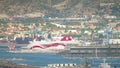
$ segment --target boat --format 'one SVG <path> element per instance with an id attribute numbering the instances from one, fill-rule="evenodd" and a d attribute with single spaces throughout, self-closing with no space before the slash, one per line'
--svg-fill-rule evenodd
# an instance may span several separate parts
<path id="1" fill-rule="evenodd" d="M 57 53 L 65 49 L 65 47 L 69 44 L 79 44 L 79 42 L 75 40 L 73 40 L 71 36 L 66 36 L 62 37 L 57 37 L 59 38 L 56 37 L 51 39 L 39 40 L 41 41 L 34 39 L 33 41 L 29 41 L 29 44 L 27 46 L 23 46 L 18 50 L 10 51 L 8 52 L 16 53 L 20 52 L 21 53 L 25 52 L 26 53 L 31 52 L 32 53 L 36 52 L 49 53 Z"/>
<path id="2" fill-rule="evenodd" d="M 50 39 L 48 40 L 49 39 L 45 40 L 37 41 L 35 40 L 31 41 L 30 44 L 27 44 L 29 45 L 22 48 L 33 49 L 31 50 L 36 49 L 45 51 L 54 50 L 61 50 L 65 48 L 65 46 L 67 46 L 69 44 L 79 44 L 79 42 L 74 40 L 73 40 L 71 36 L 65 36 L 60 39 L 58 40 L 53 39 L 51 41 Z"/>
<path id="3" fill-rule="evenodd" d="M 104 62 L 107 60 L 106 59 L 102 59 L 105 61 L 102 63 L 100 64 L 99 68 L 111 68 L 111 67 L 108 63 Z"/>

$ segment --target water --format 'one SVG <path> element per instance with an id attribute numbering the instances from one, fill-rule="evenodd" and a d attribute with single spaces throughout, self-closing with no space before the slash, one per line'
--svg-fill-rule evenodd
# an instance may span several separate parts
<path id="1" fill-rule="evenodd" d="M 60 56 L 61 55 L 46 53 L 11 53 L 7 52 L 7 46 L 0 46 L 1 50 L 0 48 L 0 60 L 3 61 L 8 61 L 12 63 L 21 64 L 25 64 L 35 66 L 46 66 L 48 64 L 63 63 L 77 63 L 81 62 L 78 60 L 74 60 L 66 59 Z M 20 46 L 16 47 L 19 48 L 19 47 Z"/>
<path id="2" fill-rule="evenodd" d="M 100 57 L 100 59 L 87 58 L 89 59 L 87 61 L 84 57 L 84 59 L 75 60 L 75 59 L 73 60 L 65 58 L 57 54 L 43 53 L 13 53 L 7 52 L 8 50 L 7 46 L 0 46 L 0 61 L 9 61 L 10 63 L 21 64 L 29 65 L 36 66 L 47 66 L 49 64 L 53 64 L 60 63 L 58 64 L 71 63 L 82 64 L 87 62 L 88 63 L 92 65 L 92 68 L 99 68 L 97 67 L 101 64 L 99 63 L 103 63 L 103 61 Z M 110 58 L 105 61 L 110 64 L 112 67 L 117 66 L 117 68 L 120 68 L 120 58 L 116 58 L 112 59 Z M 20 46 L 15 47 L 18 48 L 20 48 Z"/>

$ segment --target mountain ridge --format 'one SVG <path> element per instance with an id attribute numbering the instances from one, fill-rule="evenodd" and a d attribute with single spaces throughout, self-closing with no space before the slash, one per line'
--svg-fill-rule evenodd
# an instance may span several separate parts
<path id="1" fill-rule="evenodd" d="M 93 13 L 98 12 L 98 7 L 100 3 L 100 1 L 98 0 L 93 1 L 95 0 L 0 0 L 0 13 L 1 13 L 0 15 L 3 16 L 9 16 L 22 15 L 34 13 L 41 13 L 39 14 L 44 15 L 56 17 L 56 16 L 61 17 L 69 17 L 75 14 L 76 15 L 80 15 L 84 13 L 84 12 Z"/>

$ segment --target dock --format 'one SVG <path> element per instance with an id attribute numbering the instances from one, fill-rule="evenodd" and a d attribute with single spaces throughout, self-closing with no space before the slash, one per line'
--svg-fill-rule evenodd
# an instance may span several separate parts
<path id="1" fill-rule="evenodd" d="M 91 65 L 87 64 L 79 64 L 70 63 L 66 64 L 48 64 L 48 66 L 44 68 L 91 68 Z"/>
<path id="2" fill-rule="evenodd" d="M 96 46 L 95 45 L 91 46 L 80 46 L 70 47 L 70 49 L 69 50 L 65 50 L 58 54 L 60 54 L 64 56 L 73 56 L 86 57 L 120 57 L 120 45 L 116 45 L 106 46 L 98 46 L 100 45 Z"/>

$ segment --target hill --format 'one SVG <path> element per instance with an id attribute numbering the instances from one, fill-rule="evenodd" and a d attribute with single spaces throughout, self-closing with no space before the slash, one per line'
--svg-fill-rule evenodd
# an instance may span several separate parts
<path id="1" fill-rule="evenodd" d="M 82 15 L 84 13 L 90 13 L 92 14 L 98 12 L 98 8 L 100 4 L 100 1 L 98 0 L 0 0 L 0 16 L 11 16 L 20 15 L 31 14 L 35 15 L 33 14 L 39 15 L 37 14 L 42 15 L 50 16 L 57 17 L 55 16 L 62 17 L 67 17 L 75 15 Z M 119 0 L 115 0 L 115 2 L 117 1 Z M 105 0 L 103 0 L 104 3 Z"/>

